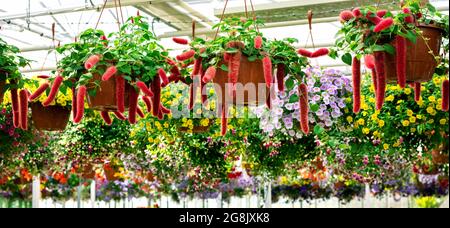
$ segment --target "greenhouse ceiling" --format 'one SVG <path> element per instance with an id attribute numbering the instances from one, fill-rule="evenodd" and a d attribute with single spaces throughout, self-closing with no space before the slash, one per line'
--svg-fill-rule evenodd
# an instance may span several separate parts
<path id="1" fill-rule="evenodd" d="M 58 57 L 49 51 L 56 45 L 71 42 L 82 31 L 88 28 L 94 27 L 97 22 L 104 0 L 15 0 L 15 4 L 2 4 L 0 10 L 0 37 L 9 43 L 18 46 L 22 51 L 24 56 L 33 60 L 31 66 L 22 70 L 30 75 L 44 73 L 55 69 Z M 296 37 L 299 41 L 298 46 L 311 48 L 312 44 L 307 35 L 308 31 L 306 16 L 308 10 L 313 10 L 314 16 L 312 33 L 314 38 L 315 47 L 326 47 L 332 45 L 334 41 L 334 35 L 338 28 L 339 23 L 337 17 L 341 10 L 351 8 L 358 4 L 379 4 L 386 8 L 395 9 L 395 1 L 389 0 L 370 1 L 366 0 L 357 1 L 337 0 L 252 0 L 229 0 L 225 12 L 224 17 L 241 17 L 246 15 L 246 7 L 251 17 L 252 4 L 256 12 L 256 16 L 266 22 L 263 32 L 269 38 Z M 120 17 L 126 18 L 135 15 L 138 11 L 152 22 L 153 31 L 161 38 L 164 45 L 173 50 L 173 54 L 179 53 L 182 47 L 172 43 L 169 38 L 176 36 L 192 36 L 192 21 L 196 21 L 196 34 L 208 36 L 212 33 L 211 26 L 218 22 L 222 14 L 225 2 L 221 0 L 121 0 L 119 6 L 118 1 L 107 0 L 106 9 L 99 22 L 99 28 L 108 32 L 118 30 L 117 22 Z M 316 65 L 342 67 L 342 62 L 333 61 L 326 57 L 322 57 L 315 61 Z M 448 0 L 431 0 L 430 2 L 443 11 L 448 13 Z M 52 41 L 52 26 L 55 22 L 55 42 Z M 117 10 L 122 8 L 122 15 Z"/>

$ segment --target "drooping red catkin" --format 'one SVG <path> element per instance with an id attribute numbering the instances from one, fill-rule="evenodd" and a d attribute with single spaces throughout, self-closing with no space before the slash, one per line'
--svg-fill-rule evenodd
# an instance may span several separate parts
<path id="1" fill-rule="evenodd" d="M 371 70 L 372 76 L 372 82 L 374 86 L 375 95 L 376 97 L 377 91 L 377 86 L 378 88 L 377 82 L 378 84 L 377 74 L 375 69 L 373 69 Z"/>
<path id="2" fill-rule="evenodd" d="M 377 16 L 381 18 L 385 16 L 387 12 L 387 10 L 378 10 L 376 14 Z"/>
<path id="3" fill-rule="evenodd" d="M 308 103 L 308 92 L 307 85 L 303 83 L 299 86 L 299 88 L 300 116 L 300 125 L 301 129 L 305 134 L 309 134 L 309 125 L 308 114 L 309 110 Z"/>
<path id="4" fill-rule="evenodd" d="M 171 112 L 171 110 L 167 108 L 162 104 L 160 104 L 160 109 L 163 114 L 170 114 Z"/>
<path id="5" fill-rule="evenodd" d="M 13 123 L 15 128 L 19 128 L 20 126 L 20 113 L 19 111 L 20 107 L 19 103 L 18 92 L 16 88 L 12 88 L 10 89 L 11 95 L 12 106 L 13 114 Z M 14 84 L 13 86 L 15 86 Z"/>
<path id="6" fill-rule="evenodd" d="M 420 101 L 421 95 L 421 83 L 419 82 L 415 82 L 414 85 L 415 100 L 416 102 Z"/>
<path id="7" fill-rule="evenodd" d="M 360 10 L 360 8 L 355 8 L 352 10 L 353 16 L 354 14 L 354 17 L 358 18 L 362 16 L 362 14 Z"/>
<path id="8" fill-rule="evenodd" d="M 354 16 L 352 12 L 348 10 L 345 10 L 341 12 L 339 18 L 340 16 L 340 20 L 346 22 L 344 21 L 348 21 L 354 18 Z"/>
<path id="9" fill-rule="evenodd" d="M 225 62 L 229 62 L 231 58 L 231 54 L 226 52 L 225 51 L 223 58 L 223 59 Z"/>
<path id="10" fill-rule="evenodd" d="M 28 91 L 25 89 L 24 89 L 19 92 L 20 104 L 19 117 L 20 115 L 20 127 L 24 130 L 28 130 Z"/>
<path id="11" fill-rule="evenodd" d="M 395 40 L 396 50 L 396 69 L 398 85 L 402 88 L 406 88 L 406 56 L 407 52 L 406 47 L 406 40 L 404 37 L 397 35 Z"/>
<path id="12" fill-rule="evenodd" d="M 177 66 L 173 66 L 170 71 L 171 72 L 171 76 L 173 76 L 180 77 L 181 75 L 181 73 L 178 67 Z"/>
<path id="13" fill-rule="evenodd" d="M 44 93 L 47 89 L 50 86 L 48 82 L 44 82 L 46 83 L 41 84 L 37 90 L 31 95 L 29 97 L 29 101 L 32 101 L 36 99 Z"/>
<path id="14" fill-rule="evenodd" d="M 301 49 L 303 48 L 299 49 L 298 49 L 297 53 L 305 57 L 310 58 L 311 58 L 313 53 L 305 49 Z"/>
<path id="15" fill-rule="evenodd" d="M 280 63 L 278 64 L 277 65 L 277 83 L 278 89 L 280 92 L 284 92 L 284 79 L 286 75 L 286 73 L 285 64 L 281 63 Z"/>
<path id="16" fill-rule="evenodd" d="M 231 57 L 229 63 L 229 70 L 228 75 L 229 83 L 231 83 L 232 84 L 229 89 L 229 93 L 234 97 L 236 93 L 236 84 L 238 81 L 239 74 L 240 70 L 240 65 L 242 54 L 239 50 L 237 53 L 231 54 Z"/>
<path id="17" fill-rule="evenodd" d="M 375 26 L 374 31 L 375 32 L 380 32 L 389 28 L 393 25 L 393 21 L 394 22 L 392 18 L 387 18 L 385 19 L 384 19 Z"/>
<path id="18" fill-rule="evenodd" d="M 48 106 L 52 103 L 56 96 L 63 81 L 63 77 L 61 76 L 57 76 L 54 81 L 49 94 L 46 100 L 42 103 L 44 107 Z"/>
<path id="19" fill-rule="evenodd" d="M 195 90 L 194 88 L 194 84 L 193 82 L 190 86 L 189 95 L 189 104 L 188 109 L 191 110 L 192 110 L 194 106 L 195 96 L 196 94 L 194 90 Z"/>
<path id="20" fill-rule="evenodd" d="M 75 122 L 73 123 L 80 123 L 84 115 L 84 101 L 86 94 L 87 89 L 86 86 L 80 86 L 77 93 L 77 111 L 76 116 L 73 121 Z"/>
<path id="21" fill-rule="evenodd" d="M 329 54 L 329 50 L 326 48 L 321 48 L 312 53 L 311 58 L 315 58 L 327 55 Z"/>
<path id="22" fill-rule="evenodd" d="M 151 89 L 154 95 L 153 97 L 152 104 L 159 104 L 161 100 L 161 86 L 160 77 L 155 77 L 151 84 Z M 153 111 L 152 109 L 153 114 L 155 117 L 158 116 L 160 110 L 158 105 L 153 105 Z"/>
<path id="23" fill-rule="evenodd" d="M 216 73 L 217 71 L 215 66 L 210 66 L 206 71 L 206 72 L 202 80 L 204 82 L 202 83 L 207 83 L 214 79 L 216 75 Z"/>
<path id="24" fill-rule="evenodd" d="M 113 112 L 116 117 L 121 120 L 126 120 L 126 117 L 121 113 L 117 111 L 115 111 Z"/>
<path id="25" fill-rule="evenodd" d="M 37 77 L 37 78 L 42 79 L 47 79 L 51 77 L 47 75 L 40 75 L 38 76 Z"/>
<path id="26" fill-rule="evenodd" d="M 112 124 L 112 120 L 108 112 L 106 111 L 101 111 L 101 115 L 105 123 L 109 126 Z"/>
<path id="27" fill-rule="evenodd" d="M 157 116 L 157 117 L 159 120 L 163 120 L 164 119 L 164 115 L 161 110 L 160 110 Z"/>
<path id="28" fill-rule="evenodd" d="M 146 105 L 147 109 L 147 112 L 151 113 L 152 107 L 152 105 L 150 97 L 146 96 L 143 96 L 142 99 Z"/>
<path id="29" fill-rule="evenodd" d="M 71 88 L 72 92 L 72 119 L 76 119 L 75 118 L 77 114 L 77 92 L 75 87 L 73 87 Z"/>
<path id="30" fill-rule="evenodd" d="M 152 91 L 148 88 L 144 82 L 140 81 L 139 80 L 136 84 L 136 85 L 146 96 L 153 97 L 154 95 Z"/>
<path id="31" fill-rule="evenodd" d="M 371 70 L 375 68 L 375 60 L 373 55 L 366 55 L 364 57 L 364 61 L 365 65 L 368 69 L 372 69 Z"/>
<path id="32" fill-rule="evenodd" d="M 404 19 L 406 23 L 411 24 L 415 22 L 415 20 L 413 16 L 411 15 L 408 16 L 404 18 Z"/>
<path id="33" fill-rule="evenodd" d="M 162 86 L 164 87 L 168 85 L 169 84 L 169 80 L 165 71 L 163 71 L 165 70 L 161 68 L 158 70 L 158 74 L 162 82 Z"/>
<path id="34" fill-rule="evenodd" d="M 196 59 L 195 58 L 192 74 L 192 76 L 199 75 L 202 67 L 202 58 L 200 57 Z"/>
<path id="35" fill-rule="evenodd" d="M 136 89 L 132 87 L 130 90 L 129 97 L 129 108 L 128 119 L 130 124 L 135 124 L 136 122 L 136 118 L 138 102 L 139 94 L 139 87 L 137 92 Z"/>
<path id="36" fill-rule="evenodd" d="M 123 113 L 125 112 L 125 80 L 122 75 L 120 75 L 115 77 L 116 81 L 116 99 L 118 112 Z"/>
<path id="37" fill-rule="evenodd" d="M 185 45 L 189 44 L 189 41 L 187 39 L 175 37 L 172 39 L 175 43 L 183 45 Z"/>
<path id="38" fill-rule="evenodd" d="M 85 63 L 85 69 L 90 69 L 97 64 L 100 60 L 100 56 L 98 55 L 93 55 L 89 57 Z"/>
<path id="39" fill-rule="evenodd" d="M 449 111 L 449 98 L 450 100 L 449 91 L 449 80 L 447 79 L 443 81 L 442 86 L 442 92 L 441 90 L 442 98 L 442 111 Z"/>
<path id="40" fill-rule="evenodd" d="M 107 81 L 113 76 L 117 73 L 117 68 L 115 66 L 112 66 L 108 67 L 104 74 L 102 76 L 102 81 Z"/>
<path id="41" fill-rule="evenodd" d="M 366 15 L 366 18 L 374 24 L 377 25 L 384 19 L 382 19 L 372 12 L 370 11 L 368 11 Z"/>
<path id="42" fill-rule="evenodd" d="M 385 53 L 383 52 L 376 52 L 374 53 L 375 61 L 375 70 L 377 74 L 377 80 L 376 109 L 380 111 L 383 106 L 385 98 L 386 86 L 385 63 L 384 65 Z"/>
<path id="43" fill-rule="evenodd" d="M 224 136 L 227 134 L 228 123 L 227 114 L 226 116 L 227 112 L 227 109 L 225 105 L 223 105 L 223 108 L 221 116 L 221 135 Z"/>
<path id="44" fill-rule="evenodd" d="M 136 110 L 138 115 L 142 118 L 146 117 L 145 116 L 142 110 L 138 105 Z"/>
<path id="45" fill-rule="evenodd" d="M 262 62 L 263 62 L 264 75 L 267 88 L 270 88 L 273 80 L 272 62 L 269 56 L 265 56 L 267 57 L 264 57 Z"/>
<path id="46" fill-rule="evenodd" d="M 255 49 L 260 49 L 262 48 L 263 40 L 261 36 L 256 36 L 254 39 L 254 45 Z"/>
<path id="47" fill-rule="evenodd" d="M 355 113 L 359 113 L 361 106 L 361 63 L 359 59 L 358 60 L 356 56 L 353 59 L 352 65 L 352 69 L 353 95 L 353 112 Z"/>
<path id="48" fill-rule="evenodd" d="M 189 59 L 193 57 L 194 57 L 195 53 L 195 51 L 194 50 L 190 50 L 188 51 L 187 51 L 177 56 L 176 57 L 177 60 L 180 61 L 184 61 Z"/>
<path id="49" fill-rule="evenodd" d="M 405 14 L 411 14 L 412 13 L 410 9 L 406 7 L 404 8 L 402 8 L 402 12 Z"/>

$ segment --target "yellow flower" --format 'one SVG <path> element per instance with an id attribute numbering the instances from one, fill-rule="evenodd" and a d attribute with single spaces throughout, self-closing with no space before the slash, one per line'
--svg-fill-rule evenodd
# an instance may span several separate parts
<path id="1" fill-rule="evenodd" d="M 363 116 L 367 116 L 368 113 L 365 111 L 363 111 L 362 114 Z"/>
<path id="2" fill-rule="evenodd" d="M 428 122 L 429 124 L 433 124 L 434 123 L 434 119 L 430 119 Z"/>
<path id="3" fill-rule="evenodd" d="M 344 111 L 344 113 L 349 113 L 349 109 L 347 108 L 345 108 Z"/>
<path id="4" fill-rule="evenodd" d="M 193 122 L 190 118 L 187 122 L 188 125 L 193 125 Z"/>
<path id="5" fill-rule="evenodd" d="M 433 96 L 429 96 L 428 99 L 430 102 L 436 102 L 436 98 Z"/>
<path id="6" fill-rule="evenodd" d="M 364 119 L 359 119 L 358 122 L 359 125 L 364 125 L 365 122 Z"/>
<path id="7" fill-rule="evenodd" d="M 389 101 L 387 102 L 392 101 L 393 101 L 395 97 L 392 95 L 388 95 L 390 96 L 386 97 L 386 101 Z"/>
<path id="8" fill-rule="evenodd" d="M 435 77 L 434 79 L 433 77 L 433 83 L 436 85 L 440 85 L 441 81 L 439 77 Z"/>
<path id="9" fill-rule="evenodd" d="M 413 111 L 409 109 L 407 111 L 407 115 L 410 116 L 414 115 L 413 114 Z"/>
<path id="10" fill-rule="evenodd" d="M 353 117 L 352 116 L 348 116 L 347 118 L 347 122 L 350 123 L 354 122 L 353 121 Z"/>
<path id="11" fill-rule="evenodd" d="M 200 108 L 198 109 L 197 109 L 196 113 L 197 115 L 201 115 L 202 114 L 202 110 Z"/>
<path id="12" fill-rule="evenodd" d="M 421 97 L 418 102 L 417 100 L 417 104 L 421 107 L 424 105 L 423 100 Z"/>
<path id="13" fill-rule="evenodd" d="M 384 150 L 388 150 L 389 148 L 389 144 L 383 144 L 383 146 Z"/>
<path id="14" fill-rule="evenodd" d="M 369 103 L 375 103 L 375 99 L 372 97 L 369 98 Z"/>
<path id="15" fill-rule="evenodd" d="M 380 120 L 379 119 L 378 124 L 380 128 L 385 126 L 385 121 L 384 120 Z"/>
<path id="16" fill-rule="evenodd" d="M 166 122 L 163 124 L 164 128 L 168 128 L 169 126 L 170 125 Z"/>
<path id="17" fill-rule="evenodd" d="M 392 147 L 399 147 L 400 146 L 400 142 L 398 141 L 392 145 L 394 146 Z"/>
<path id="18" fill-rule="evenodd" d="M 361 109 L 366 110 L 370 109 L 369 108 L 369 106 L 365 103 L 364 102 L 361 106 Z"/>
<path id="19" fill-rule="evenodd" d="M 409 88 L 405 88 L 404 91 L 406 95 L 407 93 L 407 95 L 411 94 L 411 89 Z"/>
<path id="20" fill-rule="evenodd" d="M 411 116 L 409 119 L 409 120 L 411 123 L 415 123 L 416 121 L 416 117 Z"/>
<path id="21" fill-rule="evenodd" d="M 348 97 L 348 98 L 345 99 L 346 103 L 351 103 L 352 101 L 352 99 Z"/>
<path id="22" fill-rule="evenodd" d="M 401 108 L 400 105 L 397 105 L 396 108 L 396 110 L 400 111 Z"/>
<path id="23" fill-rule="evenodd" d="M 419 114 L 415 117 L 418 119 L 422 119 L 422 115 Z"/>
<path id="24" fill-rule="evenodd" d="M 370 133 L 370 129 L 368 128 L 363 128 L 362 130 L 363 134 L 367 134 L 366 135 Z"/>
<path id="25" fill-rule="evenodd" d="M 378 115 L 375 113 L 371 115 L 371 119 L 374 121 L 377 121 L 378 119 Z"/>
<path id="26" fill-rule="evenodd" d="M 416 128 L 412 128 L 409 130 L 413 133 L 416 132 Z"/>
<path id="27" fill-rule="evenodd" d="M 403 120 L 402 123 L 402 125 L 406 127 L 409 126 L 410 122 L 407 120 Z"/>
<path id="28" fill-rule="evenodd" d="M 182 118 L 182 122 L 184 123 L 187 122 L 187 118 Z"/>
<path id="29" fill-rule="evenodd" d="M 234 128 L 234 126 L 230 124 L 230 125 L 227 126 L 228 130 L 233 130 Z"/>
<path id="30" fill-rule="evenodd" d="M 447 119 L 441 119 L 440 122 L 441 125 L 445 125 L 447 121 L 445 120 Z"/>
<path id="31" fill-rule="evenodd" d="M 434 109 L 434 108 L 430 106 L 429 107 L 428 106 L 426 110 L 427 112 L 427 113 L 431 114 L 436 111 Z"/>
<path id="32" fill-rule="evenodd" d="M 153 143 L 154 141 L 154 139 L 150 137 L 149 136 L 148 141 L 149 143 Z"/>

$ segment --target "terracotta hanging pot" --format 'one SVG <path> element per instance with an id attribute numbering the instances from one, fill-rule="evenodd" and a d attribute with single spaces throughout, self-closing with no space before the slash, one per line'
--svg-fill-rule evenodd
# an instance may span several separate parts
<path id="1" fill-rule="evenodd" d="M 246 105 L 244 106 L 253 105 L 261 105 L 258 99 L 265 102 L 267 98 L 261 99 L 259 97 L 258 85 L 263 84 L 265 87 L 265 82 L 263 66 L 262 61 L 258 59 L 254 61 L 249 61 L 247 56 L 242 55 L 240 63 L 240 68 L 238 78 L 238 83 L 240 83 L 244 86 L 249 83 L 255 85 L 256 93 L 254 98 L 250 98 L 248 94 L 248 90 L 243 92 L 244 98 L 236 99 L 234 100 L 234 104 L 239 105 Z M 222 102 L 225 103 L 225 96 L 230 96 L 229 91 L 225 89 L 226 82 L 229 83 L 228 78 L 228 73 L 220 68 L 223 65 L 228 65 L 226 62 L 222 61 L 218 65 L 217 72 L 213 82 L 221 86 L 222 94 Z M 238 91 L 237 90 L 237 94 L 243 94 Z M 268 96 L 268 91 L 266 88 L 266 93 Z M 229 100 L 231 101 L 231 97 Z"/>
<path id="2" fill-rule="evenodd" d="M 70 108 L 59 106 L 52 106 L 44 107 L 40 102 L 30 103 L 30 105 L 32 112 L 32 120 L 34 125 L 37 130 L 52 131 L 64 131 L 68 123 L 71 111 Z"/>
<path id="3" fill-rule="evenodd" d="M 88 164 L 84 166 L 82 172 L 82 177 L 86 179 L 94 179 L 96 173 L 95 172 L 94 168 L 92 164 Z"/>
<path id="4" fill-rule="evenodd" d="M 99 74 L 93 74 L 93 78 L 90 84 L 92 84 L 91 89 L 95 88 L 96 90 L 95 96 L 88 95 L 87 100 L 90 108 L 94 110 L 101 111 L 109 111 L 111 112 L 118 111 L 117 103 L 116 88 L 116 80 L 115 76 L 111 77 L 108 81 L 102 81 L 101 78 L 102 76 Z M 130 86 L 126 81 L 125 86 L 124 101 L 126 110 L 128 108 L 129 98 L 129 94 Z M 94 85 L 99 82 L 99 86 Z"/>
<path id="5" fill-rule="evenodd" d="M 439 28 L 433 25 L 426 25 L 422 24 L 417 27 L 423 32 L 423 37 L 430 40 L 426 41 L 421 37 L 419 35 L 415 44 L 406 39 L 407 52 L 406 59 L 406 71 L 407 83 L 418 82 L 425 82 L 431 80 L 437 66 L 437 62 L 434 57 L 435 56 L 439 56 L 440 48 L 442 37 L 442 29 Z M 396 66 L 396 56 L 394 55 L 386 54 L 385 62 L 386 76 L 389 83 L 397 83 Z M 434 56 L 429 54 L 430 50 L 434 53 Z M 395 41 L 390 43 L 395 47 Z"/>

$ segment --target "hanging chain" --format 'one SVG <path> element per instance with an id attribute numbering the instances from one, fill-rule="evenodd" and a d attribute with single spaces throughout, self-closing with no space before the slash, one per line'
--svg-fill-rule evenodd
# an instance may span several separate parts
<path id="1" fill-rule="evenodd" d="M 103 5 L 98 19 L 96 24 L 95 29 L 96 30 L 99 24 L 100 20 L 102 16 L 107 3 L 107 0 L 104 0 L 104 4 Z"/>

